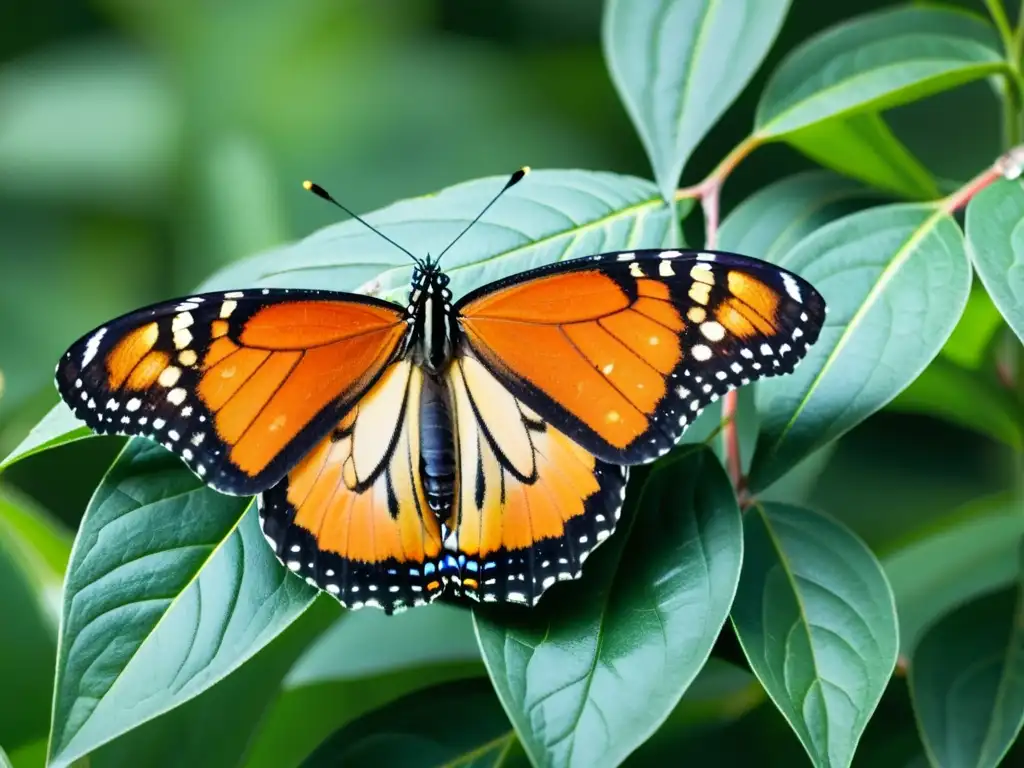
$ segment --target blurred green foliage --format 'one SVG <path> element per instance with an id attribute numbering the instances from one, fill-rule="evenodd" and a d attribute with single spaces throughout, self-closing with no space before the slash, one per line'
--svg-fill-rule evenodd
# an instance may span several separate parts
<path id="1" fill-rule="evenodd" d="M 336 220 L 336 211 L 301 190 L 301 180 L 314 177 L 357 212 L 519 167 L 576 168 L 652 177 L 650 161 L 613 84 L 601 46 L 601 0 L 395 0 L 150 1 L 146 0 L 45 0 L 0 7 L 0 457 L 8 454 L 57 400 L 51 374 L 61 351 L 84 331 L 123 311 L 190 291 L 212 273 L 246 256 L 298 239 Z M 765 493 L 826 512 L 852 530 L 878 554 L 899 603 L 919 608 L 900 614 L 901 651 L 922 634 L 930 651 L 956 635 L 954 619 L 927 633 L 929 620 L 975 595 L 1002 587 L 998 600 L 1011 604 L 1021 503 L 1021 385 L 1021 346 L 976 277 L 966 311 L 936 361 L 889 405 L 810 458 Z M 425 632 L 427 655 L 395 660 L 387 645 L 359 639 L 406 631 L 358 614 L 340 619 L 322 601 L 217 687 L 95 751 L 94 765 L 296 765 L 322 741 L 325 761 L 335 749 L 362 755 L 388 704 L 410 693 L 413 707 L 432 700 L 427 687 L 438 684 L 434 729 L 467 729 L 443 748 L 517 766 L 528 759 L 509 732 L 493 725 L 502 715 L 491 698 L 478 719 L 458 711 L 463 678 L 482 678 L 484 669 L 469 626 L 442 613 Z M 0 480 L 0 765 L 34 768 L 45 760 L 58 632 L 58 591 L 83 511 L 123 441 L 86 439 L 13 466 Z M 768 143 L 739 164 L 722 191 L 723 215 L 779 180 L 825 165 L 874 186 L 841 181 L 842 193 L 798 228 L 769 233 L 781 252 L 839 213 L 890 199 L 925 199 L 954 190 L 991 163 L 1009 141 L 1002 79 L 987 78 L 886 110 L 882 130 L 875 113 L 802 133 L 792 144 Z M 630 758 L 645 765 L 684 753 L 709 762 L 759 752 L 767 765 L 792 765 L 808 757 L 747 667 L 728 625 L 706 665 L 659 731 Z M 680 186 L 698 183 L 749 134 L 769 76 L 796 46 L 824 29 L 864 13 L 903 5 L 893 0 L 793 0 L 777 37 L 752 78 L 687 160 Z M 916 735 L 907 687 L 896 678 L 864 734 L 857 760 L 866 765 L 924 765 L 928 744 Z M 828 158 L 836 142 L 861 147 L 877 162 L 869 165 Z M 687 243 L 701 242 L 704 222 L 694 214 L 682 224 Z M 330 650 L 366 657 L 366 666 L 338 666 Z M 722 239 L 755 237 L 740 218 Z M 982 15 L 993 3 L 960 0 L 953 4 Z M 922 573 L 926 563 L 949 562 L 943 574 Z M 1005 13 L 1016 23 L 1019 4 L 1008 2 Z M 1022 642 L 1007 628 L 1004 648 Z M 450 642 L 451 655 L 431 651 Z"/>

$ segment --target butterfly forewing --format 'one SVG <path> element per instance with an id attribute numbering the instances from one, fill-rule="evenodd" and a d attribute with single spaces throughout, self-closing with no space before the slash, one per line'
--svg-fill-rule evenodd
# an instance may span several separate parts
<path id="1" fill-rule="evenodd" d="M 647 250 L 604 254 L 543 267 L 485 287 L 466 296 L 454 307 L 465 341 L 502 385 L 552 425 L 607 463 L 632 464 L 648 462 L 668 451 L 705 407 L 726 392 L 756 379 L 790 372 L 818 337 L 825 315 L 824 300 L 812 286 L 798 276 L 767 263 L 722 252 Z"/>
<path id="2" fill-rule="evenodd" d="M 224 493 L 249 494 L 265 490 L 308 453 L 353 403 L 371 386 L 402 343 L 408 327 L 400 307 L 355 295 L 300 290 L 254 290 L 200 295 L 156 305 L 125 315 L 87 334 L 71 346 L 57 367 L 57 387 L 76 415 L 97 432 L 144 436 L 157 440 L 178 456 L 210 486 Z"/>

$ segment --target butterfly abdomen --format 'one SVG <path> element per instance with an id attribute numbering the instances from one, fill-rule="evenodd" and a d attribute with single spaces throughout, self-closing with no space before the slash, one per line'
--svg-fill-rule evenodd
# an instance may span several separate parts
<path id="1" fill-rule="evenodd" d="M 424 381 L 421 409 L 420 428 L 421 474 L 428 505 L 439 519 L 446 519 L 453 503 L 455 479 L 455 446 L 449 406 L 445 388 L 429 375 Z"/>

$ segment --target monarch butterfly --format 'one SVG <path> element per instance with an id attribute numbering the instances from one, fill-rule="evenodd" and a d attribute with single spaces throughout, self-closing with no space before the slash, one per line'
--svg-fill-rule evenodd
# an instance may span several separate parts
<path id="1" fill-rule="evenodd" d="M 256 495 L 263 533 L 280 562 L 351 609 L 372 605 L 390 613 L 430 602 L 448 590 L 471 599 L 533 605 L 554 582 L 578 578 L 585 558 L 614 531 L 622 509 L 629 465 L 648 463 L 669 450 L 708 403 L 752 380 L 791 372 L 817 338 L 825 316 L 825 301 L 806 280 L 766 262 L 725 252 L 657 248 L 603 253 L 536 268 L 478 288 L 454 302 L 440 259 L 418 258 L 379 232 L 416 262 L 406 306 L 355 293 L 269 288 L 207 293 L 159 303 L 113 319 L 74 342 L 57 365 L 56 386 L 75 414 L 96 432 L 149 437 L 173 452 L 207 485 L 224 494 Z M 528 170 L 517 171 L 452 245 Z M 367 225 L 314 183 L 304 185 Z"/>

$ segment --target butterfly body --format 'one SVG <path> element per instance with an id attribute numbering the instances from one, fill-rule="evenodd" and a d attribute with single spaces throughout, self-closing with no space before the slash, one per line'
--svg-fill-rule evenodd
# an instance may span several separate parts
<path id="1" fill-rule="evenodd" d="M 447 275 L 429 259 L 417 265 L 405 306 L 355 294 L 269 289 L 213 293 L 162 303 L 116 319 L 73 343 L 57 368 L 58 389 L 77 415 L 98 431 L 150 437 L 179 455 L 202 480 L 220 492 L 257 495 L 263 533 L 284 566 L 350 607 L 375 606 L 390 612 L 430 602 L 447 591 L 477 600 L 534 604 L 553 583 L 577 578 L 588 555 L 617 528 L 629 466 L 652 461 L 670 450 L 704 407 L 730 390 L 764 376 L 789 373 L 817 338 L 825 317 L 825 302 L 808 282 L 771 264 L 724 252 L 650 249 L 612 252 L 560 262 L 483 286 L 454 302 Z"/>

